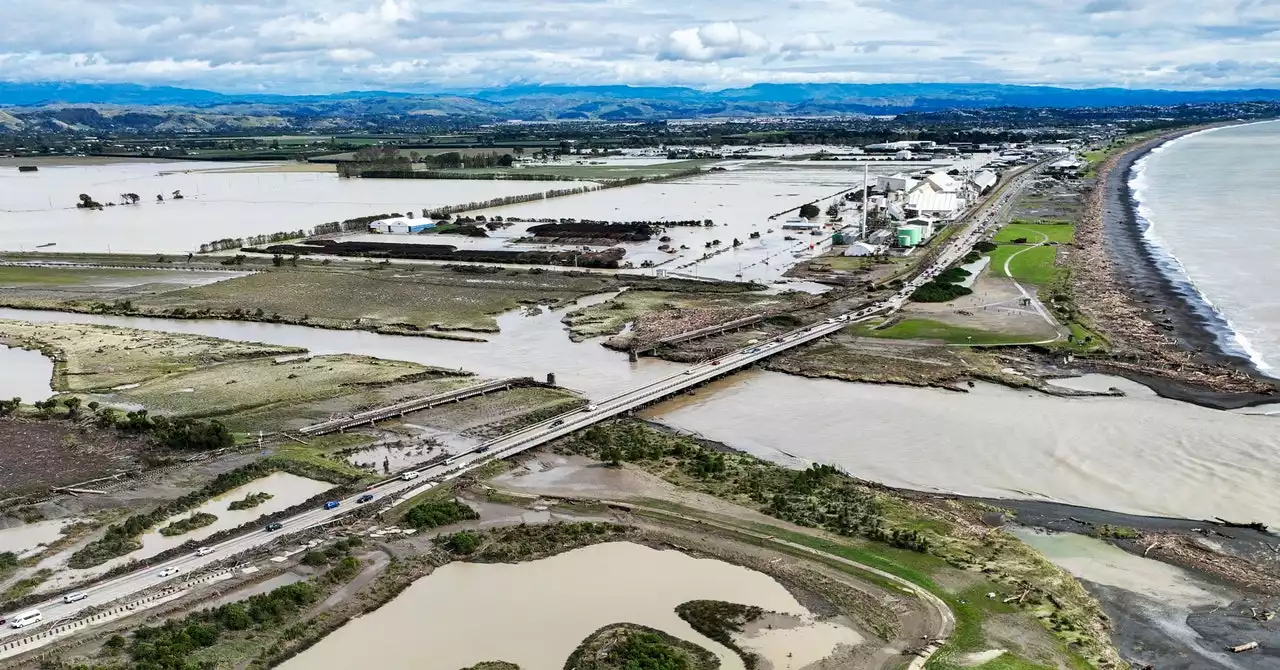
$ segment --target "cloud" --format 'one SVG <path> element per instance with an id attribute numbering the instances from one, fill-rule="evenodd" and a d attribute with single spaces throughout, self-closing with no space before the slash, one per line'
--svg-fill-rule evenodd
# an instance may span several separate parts
<path id="1" fill-rule="evenodd" d="M 619 0 L 546 0 L 535 4 L 493 0 L 0 0 L 0 79 L 26 81 L 59 80 L 180 85 L 228 91 L 329 92 L 354 89 L 453 90 L 526 83 L 685 85 L 713 88 L 771 82 L 987 81 L 1028 84 L 1150 86 L 1173 88 L 1280 86 L 1280 69 L 1263 56 L 1280 53 L 1280 2 L 1265 0 L 970 0 Z"/>
<path id="2" fill-rule="evenodd" d="M 671 32 L 661 44 L 658 51 L 658 60 L 707 62 L 723 60 L 767 53 L 770 47 L 769 42 L 764 38 L 731 22 L 712 23 L 698 28 L 686 28 Z"/>

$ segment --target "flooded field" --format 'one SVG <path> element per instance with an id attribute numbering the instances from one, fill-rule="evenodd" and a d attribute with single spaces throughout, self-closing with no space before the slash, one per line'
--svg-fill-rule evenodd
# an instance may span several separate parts
<path id="1" fill-rule="evenodd" d="M 197 542 L 218 532 L 237 527 L 263 516 L 292 507 L 333 487 L 330 483 L 310 479 L 283 472 L 277 472 L 244 485 L 212 499 L 194 510 L 168 519 L 142 536 L 142 548 L 87 570 L 64 570 L 43 585 L 40 590 L 48 591 L 67 582 L 81 580 L 91 575 L 97 575 L 125 563 L 150 557 L 189 541 Z M 218 519 L 213 523 L 180 535 L 166 536 L 159 533 L 160 528 L 175 521 L 187 518 L 198 513 L 214 514 Z M 269 492 L 273 497 L 255 507 L 243 510 L 227 510 L 230 503 L 244 498 L 254 492 Z"/>
<path id="2" fill-rule="evenodd" d="M 207 320 L 181 320 L 108 316 L 31 310 L 0 309 L 0 318 L 37 322 L 103 324 L 177 333 L 192 333 L 237 340 L 308 348 L 315 355 L 346 353 L 413 362 L 450 369 L 463 369 L 484 377 L 531 376 L 542 379 L 548 373 L 555 372 L 558 384 L 598 399 L 679 372 L 682 366 L 647 357 L 629 364 L 626 355 L 606 349 L 594 341 L 573 344 L 560 320 L 567 311 L 614 294 L 582 299 L 577 305 L 530 315 L 518 309 L 496 318 L 501 331 L 488 342 L 465 342 L 417 337 L 381 335 L 365 331 L 337 331 L 268 323 Z M 47 385 L 52 365 L 36 352 L 34 358 L 27 357 L 25 364 L 35 367 L 41 360 L 49 367 L 37 377 Z M 5 365 L 9 355 L 22 356 L 31 352 L 0 351 L 0 365 Z M 21 383 L 31 384 L 27 374 Z"/>
<path id="3" fill-rule="evenodd" d="M 645 416 L 781 463 L 800 465 L 811 462 L 835 464 L 858 477 L 895 486 L 989 497 L 1041 498 L 1130 513 L 1201 518 L 1221 517 L 1280 523 L 1280 502 L 1272 493 L 1280 484 L 1280 426 L 1275 417 L 1224 412 L 1159 398 L 1154 393 L 1119 380 L 1086 379 L 1086 385 L 1120 386 L 1135 392 L 1124 398 L 1062 398 L 982 384 L 968 393 L 943 390 L 804 379 L 775 373 L 747 372 L 646 411 Z"/>
<path id="4" fill-rule="evenodd" d="M 58 519 L 26 524 L 21 524 L 0 528 L 0 551 L 10 551 L 16 553 L 19 558 L 24 558 L 39 553 L 42 547 L 51 543 L 61 537 L 63 529 L 68 525 L 77 521 L 76 519 Z"/>
<path id="5" fill-rule="evenodd" d="M 54 394 L 51 386 L 53 371 L 53 362 L 38 351 L 10 347 L 0 344 L 0 368 L 3 372 L 0 376 L 0 398 L 20 398 L 27 403 L 45 400 Z"/>
<path id="6" fill-rule="evenodd" d="M 626 621 L 655 628 L 709 649 L 720 657 L 722 669 L 742 670 L 741 659 L 725 647 L 700 635 L 674 613 L 675 606 L 693 599 L 711 599 L 757 605 L 771 611 L 806 616 L 810 615 L 786 589 L 767 575 L 715 560 L 694 559 L 675 551 L 660 551 L 629 543 L 611 543 L 584 548 L 544 560 L 518 564 L 482 564 L 452 563 L 414 584 L 385 606 L 348 624 L 280 667 L 286 670 L 340 670 L 372 664 L 384 670 L 461 669 L 482 661 L 505 660 L 528 670 L 558 670 L 579 643 L 599 627 Z M 765 635 L 745 643 L 760 651 L 777 668 L 792 667 L 787 658 L 822 659 L 841 645 L 858 645 L 863 639 L 851 628 L 830 624 L 817 624 L 782 635 Z"/>
<path id="7" fill-rule="evenodd" d="M 20 173 L 13 169 L 0 169 L 0 191 L 6 194 L 0 209 L 0 249 L 26 252 L 42 245 L 59 252 L 186 253 L 211 240 L 311 228 L 319 223 L 382 213 L 412 211 L 507 196 L 585 185 L 577 182 L 340 179 L 335 173 L 295 172 L 230 172 L 225 169 L 243 166 L 197 162 L 126 162 L 97 165 L 44 167 L 36 173 Z M 140 205 L 108 207 L 99 211 L 75 208 L 80 193 L 101 203 L 120 202 L 122 192 L 141 195 Z M 184 199 L 173 200 L 173 191 L 180 191 Z M 165 202 L 157 202 L 156 195 L 163 195 Z"/>

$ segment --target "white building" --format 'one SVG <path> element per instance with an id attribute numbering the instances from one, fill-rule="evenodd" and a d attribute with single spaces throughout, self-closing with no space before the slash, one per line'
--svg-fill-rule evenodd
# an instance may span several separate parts
<path id="1" fill-rule="evenodd" d="M 903 161 L 907 161 L 912 160 L 913 156 L 912 152 L 908 150 L 899 150 L 894 155 L 895 160 Z"/>
<path id="2" fill-rule="evenodd" d="M 882 253 L 881 247 L 863 242 L 855 242 L 847 247 L 843 253 L 844 256 L 859 257 L 872 256 Z M 886 231 L 876 231 L 879 232 L 888 232 Z"/>
<path id="3" fill-rule="evenodd" d="M 990 170 L 982 170 L 972 175 L 972 180 L 979 194 L 984 194 L 996 184 L 999 179 L 997 174 Z"/>
<path id="4" fill-rule="evenodd" d="M 920 188 L 909 194 L 905 209 L 907 214 L 918 217 L 928 217 L 942 219 L 948 219 L 954 216 L 963 207 L 959 196 L 955 193 L 936 192 L 928 188 Z"/>
<path id="5" fill-rule="evenodd" d="M 929 186 L 934 191 L 940 193 L 958 193 L 960 189 L 960 184 L 950 176 L 944 173 L 934 173 L 927 176 L 924 180 L 924 184 Z"/>
<path id="6" fill-rule="evenodd" d="M 904 173 L 898 173 L 888 176 L 876 176 L 876 186 L 877 190 L 885 192 L 900 191 L 909 191 L 917 185 L 918 181 Z"/>
<path id="7" fill-rule="evenodd" d="M 781 227 L 785 230 L 816 230 L 821 228 L 821 224 L 809 220 L 798 216 L 787 219 Z"/>

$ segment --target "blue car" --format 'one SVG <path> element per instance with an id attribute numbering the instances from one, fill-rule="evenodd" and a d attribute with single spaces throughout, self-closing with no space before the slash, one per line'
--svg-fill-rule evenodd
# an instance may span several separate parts
<path id="1" fill-rule="evenodd" d="M 329 501 L 324 504 L 324 510 L 331 510 L 336 508 L 340 505 L 339 501 Z"/>

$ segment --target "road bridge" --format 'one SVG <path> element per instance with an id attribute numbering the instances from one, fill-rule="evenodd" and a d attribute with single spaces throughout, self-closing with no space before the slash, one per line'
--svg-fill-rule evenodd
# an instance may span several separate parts
<path id="1" fill-rule="evenodd" d="M 312 437 L 324 435 L 362 425 L 372 425 L 378 421 L 416 411 L 487 394 L 491 392 L 506 390 L 516 386 L 528 386 L 536 383 L 532 378 L 520 377 L 486 382 L 430 396 L 412 399 L 394 404 L 361 412 L 348 417 L 338 418 L 304 427 L 297 431 L 302 435 Z"/>

